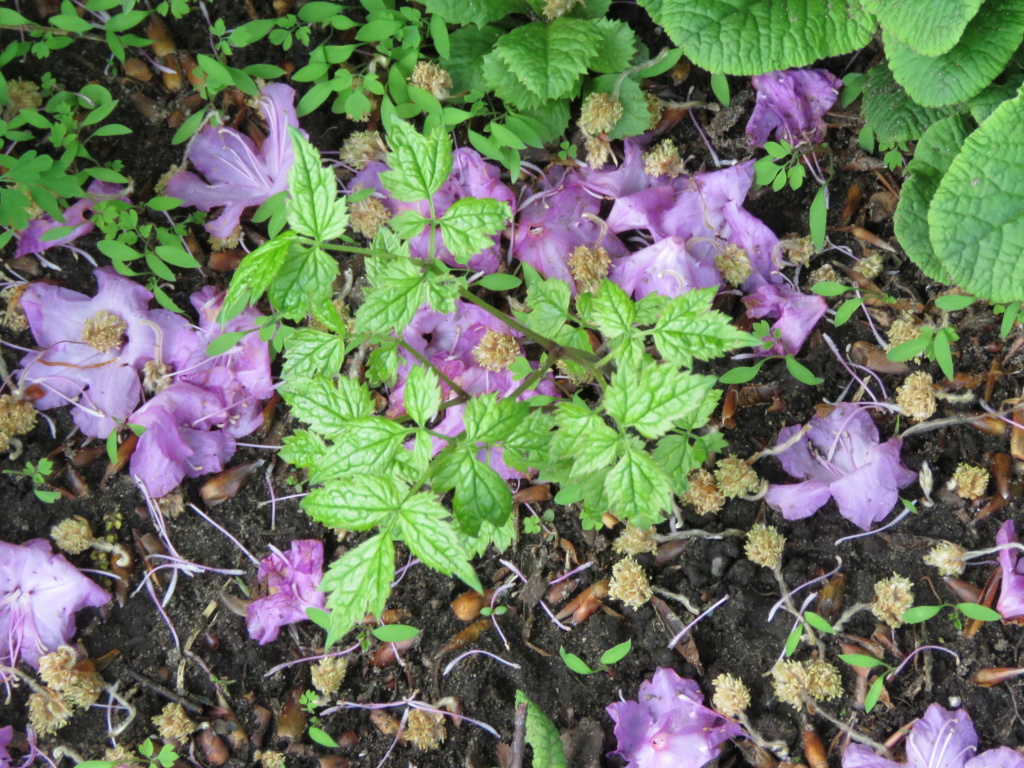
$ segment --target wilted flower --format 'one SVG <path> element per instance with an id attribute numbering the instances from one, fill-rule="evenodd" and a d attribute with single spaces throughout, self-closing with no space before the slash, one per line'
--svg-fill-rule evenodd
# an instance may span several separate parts
<path id="1" fill-rule="evenodd" d="M 899 457 L 903 441 L 895 438 L 880 444 L 877 428 L 866 409 L 852 404 L 841 404 L 824 417 L 814 415 L 805 434 L 777 456 L 787 473 L 805 482 L 789 485 L 770 485 L 764 498 L 788 520 L 798 520 L 812 515 L 831 498 L 835 499 L 840 513 L 864 531 L 888 515 L 898 498 L 899 489 L 913 483 L 917 475 L 903 465 Z M 802 429 L 799 424 L 780 430 L 776 444 L 784 444 Z"/>
<path id="2" fill-rule="evenodd" d="M 961 462 L 957 467 L 951 480 L 951 484 L 959 496 L 968 500 L 978 499 L 984 496 L 990 479 L 990 474 L 986 469 Z"/>
<path id="3" fill-rule="evenodd" d="M 206 211 L 223 206 L 220 216 L 205 224 L 206 231 L 218 238 L 232 238 L 246 207 L 260 205 L 273 195 L 287 189 L 287 176 L 295 160 L 288 127 L 299 128 L 294 105 L 295 92 L 290 86 L 272 82 L 262 88 L 259 106 L 267 124 L 268 132 L 259 150 L 249 137 L 231 127 L 208 125 L 201 130 L 190 146 L 187 159 L 203 177 L 188 171 L 179 171 L 166 182 L 166 194 L 179 199 L 185 204 Z"/>
<path id="4" fill-rule="evenodd" d="M 1000 528 L 996 536 L 996 546 L 1003 547 L 999 552 L 999 559 L 1002 570 L 1002 578 L 999 596 L 995 608 L 1005 620 L 1011 620 L 1024 616 L 1024 563 L 1020 559 L 1020 550 L 1009 545 L 1018 544 L 1014 521 L 1008 519 Z"/>
<path id="5" fill-rule="evenodd" d="M 378 131 L 355 131 L 347 137 L 340 151 L 340 160 L 356 171 L 362 170 L 369 163 L 373 161 L 382 161 L 386 159 L 387 149 Z"/>
<path id="6" fill-rule="evenodd" d="M 0 541 L 0 665 L 13 666 L 20 660 L 37 669 L 40 657 L 66 644 L 75 633 L 74 613 L 83 608 L 102 606 L 110 600 L 110 596 L 62 556 L 53 554 L 49 543 L 41 538 L 17 545 Z"/>
<path id="7" fill-rule="evenodd" d="M 944 709 L 940 704 L 932 703 L 923 716 L 912 725 L 907 739 L 906 762 L 902 763 L 878 756 L 866 746 L 854 743 L 848 746 L 842 758 L 842 768 L 1024 768 L 1024 756 L 1007 747 L 998 747 L 976 755 L 978 738 L 971 719 L 963 709 L 954 712 Z"/>
<path id="8" fill-rule="evenodd" d="M 181 704 L 174 702 L 165 705 L 159 714 L 151 718 L 161 738 L 168 741 L 183 742 L 197 729 L 196 723 L 191 720 Z"/>
<path id="9" fill-rule="evenodd" d="M 836 698 L 842 694 L 841 677 L 837 668 L 833 665 L 821 660 L 803 662 L 790 660 L 778 662 L 772 670 L 773 685 L 777 697 L 782 701 L 802 710 L 808 697 L 817 701 Z"/>
<path id="10" fill-rule="evenodd" d="M 614 564 L 608 590 L 609 597 L 620 601 L 634 609 L 638 609 L 648 602 L 653 594 L 647 577 L 641 566 L 631 557 L 627 557 Z"/>
<path id="11" fill-rule="evenodd" d="M 671 236 L 660 240 L 651 245 L 614 262 L 609 272 L 609 279 L 638 300 L 655 293 L 674 298 L 696 289 L 722 285 L 722 279 L 714 263 L 714 258 L 699 258 L 690 251 L 684 237 Z"/>
<path id="12" fill-rule="evenodd" d="M 644 154 L 644 170 L 647 175 L 656 178 L 663 176 L 674 178 L 685 172 L 685 166 L 677 148 L 671 139 L 664 139 L 650 151 Z"/>
<path id="13" fill-rule="evenodd" d="M 445 739 L 446 735 L 444 723 L 445 716 L 439 712 L 432 712 L 414 708 L 410 712 L 405 728 L 402 734 L 403 738 L 417 748 L 423 751 L 435 750 Z"/>
<path id="14" fill-rule="evenodd" d="M 580 129 L 589 137 L 595 137 L 612 130 L 624 114 L 624 109 L 621 103 L 611 95 L 603 92 L 593 92 L 586 97 L 581 108 L 581 116 L 577 124 Z"/>
<path id="15" fill-rule="evenodd" d="M 751 698 L 749 690 L 742 680 L 728 673 L 717 676 L 713 682 L 716 688 L 712 703 L 716 710 L 729 717 L 735 717 L 744 713 L 749 706 Z"/>
<path id="16" fill-rule="evenodd" d="M 749 530 L 744 552 L 751 561 L 775 571 L 780 568 L 782 555 L 786 541 L 785 537 L 773 526 L 757 523 Z"/>
<path id="17" fill-rule="evenodd" d="M 453 84 L 450 73 L 436 63 L 425 60 L 418 60 L 409 79 L 412 85 L 430 92 L 437 100 L 444 100 L 448 98 Z"/>
<path id="18" fill-rule="evenodd" d="M 906 578 L 894 573 L 892 577 L 876 582 L 874 586 L 875 592 L 875 600 L 872 604 L 872 612 L 878 619 L 895 628 L 903 624 L 902 615 L 913 606 L 914 599 L 911 582 Z"/>
<path id="19" fill-rule="evenodd" d="M 923 559 L 924 563 L 937 568 L 940 575 L 957 577 L 963 574 L 966 567 L 966 557 L 967 553 L 964 549 L 949 541 L 940 541 Z"/>
<path id="20" fill-rule="evenodd" d="M 555 19 L 567 12 L 575 5 L 584 2 L 584 0 L 545 0 L 545 4 L 542 13 L 545 18 L 550 21 Z"/>
<path id="21" fill-rule="evenodd" d="M 86 196 L 80 199 L 63 211 L 64 223 L 57 221 L 47 214 L 31 220 L 26 228 L 20 232 L 15 259 L 30 254 L 40 254 L 55 247 L 68 245 L 93 230 L 95 225 L 88 219 L 99 201 L 111 199 L 125 199 L 126 189 L 116 184 L 94 180 L 86 189 Z M 59 238 L 43 241 L 43 236 L 52 230 L 66 226 L 75 227 L 71 231 Z"/>
<path id="22" fill-rule="evenodd" d="M 325 609 L 326 595 L 318 589 L 322 577 L 323 555 L 323 543 L 317 540 L 295 540 L 287 552 L 273 550 L 271 555 L 262 561 L 258 570 L 258 578 L 265 588 L 268 596 L 250 602 L 246 614 L 249 635 L 263 645 L 276 639 L 282 626 L 307 619 L 306 608 Z"/>
<path id="23" fill-rule="evenodd" d="M 822 118 L 835 102 L 843 85 L 841 80 L 825 70 L 802 69 L 770 72 L 752 77 L 752 84 L 757 94 L 755 105 L 745 130 L 752 146 L 764 146 L 770 134 L 774 133 L 777 139 L 784 139 L 794 145 L 818 143 L 824 139 L 826 127 Z"/>
<path id="24" fill-rule="evenodd" d="M 761 481 L 753 467 L 747 462 L 734 456 L 729 456 L 721 459 L 717 462 L 714 474 L 718 490 L 727 498 L 736 498 L 756 493 L 761 486 Z"/>
<path id="25" fill-rule="evenodd" d="M 726 500 L 724 495 L 719 491 L 713 474 L 708 470 L 701 468 L 691 473 L 688 479 L 690 487 L 682 498 L 684 502 L 693 505 L 697 514 L 702 516 L 717 512 L 724 506 Z"/>
<path id="26" fill-rule="evenodd" d="M 39 735 L 46 735 L 55 732 L 66 725 L 72 714 L 71 709 L 61 696 L 48 689 L 43 688 L 29 696 L 28 703 L 28 715 L 29 723 Z"/>
<path id="27" fill-rule="evenodd" d="M 742 728 L 703 705 L 703 695 L 695 681 L 679 677 L 672 669 L 663 668 L 656 671 L 651 682 L 641 684 L 637 701 L 615 703 L 605 708 L 614 721 L 618 749 L 614 752 L 628 761 L 627 768 L 699 768 L 717 757 L 721 753 L 720 745 L 730 738 L 742 735 Z"/>
<path id="28" fill-rule="evenodd" d="M 653 528 L 643 529 L 627 524 L 622 532 L 613 543 L 613 549 L 617 554 L 636 555 L 645 553 L 654 554 L 657 550 L 656 532 Z"/>
<path id="29" fill-rule="evenodd" d="M 926 420 L 934 414 L 937 406 L 937 402 L 934 391 L 934 384 L 930 374 L 924 371 L 915 371 L 907 376 L 902 385 L 897 388 L 896 404 L 904 414 L 918 421 Z"/>
<path id="30" fill-rule="evenodd" d="M 343 656 L 321 658 L 317 664 L 311 667 L 311 681 L 316 689 L 325 696 L 329 696 L 337 690 L 346 675 L 349 660 Z"/>
<path id="31" fill-rule="evenodd" d="M 773 346 L 757 353 L 762 355 L 797 354 L 818 322 L 824 315 L 828 308 L 823 296 L 809 295 L 781 285 L 764 283 L 743 298 L 748 316 L 757 319 L 768 317 L 776 320 L 771 327 Z M 779 338 L 773 339 L 777 331 Z"/>

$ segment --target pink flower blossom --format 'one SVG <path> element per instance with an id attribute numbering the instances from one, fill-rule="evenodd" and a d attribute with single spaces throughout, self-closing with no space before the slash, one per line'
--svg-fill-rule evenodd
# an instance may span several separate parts
<path id="1" fill-rule="evenodd" d="M 320 540 L 295 540 L 287 552 L 281 552 L 272 548 L 272 554 L 262 561 L 258 570 L 258 578 L 268 595 L 250 602 L 246 614 L 247 627 L 251 637 L 258 640 L 261 645 L 271 642 L 277 638 L 281 627 L 307 619 L 306 608 L 325 609 L 326 595 L 319 590 L 322 572 L 324 550 Z"/>
<path id="2" fill-rule="evenodd" d="M 637 701 L 619 702 L 605 708 L 615 723 L 614 732 L 619 746 L 615 753 L 628 761 L 627 768 L 699 768 L 720 756 L 722 743 L 743 733 L 740 727 L 703 705 L 703 695 L 695 681 L 679 677 L 672 669 L 663 668 L 656 671 L 651 682 L 641 684 Z"/>
<path id="3" fill-rule="evenodd" d="M 110 601 L 110 595 L 85 576 L 60 554 L 53 554 L 49 542 L 43 539 L 33 539 L 20 546 L 0 541 L 0 664 L 13 667 L 20 659 L 36 669 L 40 657 L 67 643 L 76 632 L 74 614 L 85 607 L 98 607 Z"/>
<path id="4" fill-rule="evenodd" d="M 1006 546 L 1018 542 L 1015 526 L 1013 520 L 1007 520 L 1000 528 L 996 536 L 996 545 L 1006 547 L 999 551 L 999 559 L 1002 572 L 1002 578 L 999 597 L 995 608 L 1005 620 L 1012 620 L 1024 616 L 1024 564 L 1020 557 L 1020 550 Z"/>
<path id="5" fill-rule="evenodd" d="M 900 462 L 902 440 L 894 438 L 880 444 L 877 428 L 866 409 L 853 404 L 840 404 L 825 417 L 813 416 L 809 428 L 799 440 L 777 455 L 786 473 L 805 482 L 787 485 L 773 484 L 769 488 L 764 499 L 788 520 L 798 520 L 811 516 L 831 498 L 836 501 L 840 514 L 865 531 L 887 516 L 897 501 L 899 490 L 914 482 L 917 475 Z M 784 444 L 802 429 L 799 424 L 780 430 L 777 445 Z"/>
<path id="6" fill-rule="evenodd" d="M 63 212 L 64 222 L 60 223 L 48 215 L 43 215 L 30 221 L 27 227 L 20 233 L 15 259 L 30 254 L 40 254 L 52 248 L 68 245 L 94 229 L 94 224 L 89 220 L 89 216 L 94 210 L 98 201 L 106 199 L 124 199 L 125 188 L 119 185 L 97 180 L 93 180 L 85 191 L 87 196 L 78 200 Z M 55 229 L 67 226 L 75 227 L 72 231 L 60 238 L 44 241 L 42 236 Z"/>
<path id="7" fill-rule="evenodd" d="M 694 256 L 687 249 L 685 240 L 680 237 L 667 237 L 641 250 L 615 261 L 609 271 L 609 279 L 638 300 L 655 293 L 674 298 L 694 289 L 722 285 L 722 278 L 713 261 L 704 260 Z"/>
<path id="8" fill-rule="evenodd" d="M 797 354 L 818 322 L 824 315 L 827 309 L 827 304 L 821 296 L 805 294 L 782 285 L 764 283 L 742 299 L 751 318 L 772 318 L 777 320 L 771 327 L 771 331 L 779 331 L 779 337 L 770 348 L 758 353 L 765 356 L 774 355 Z"/>
<path id="9" fill-rule="evenodd" d="M 978 738 L 972 722 L 965 710 L 950 712 L 937 703 L 932 703 L 923 716 L 913 723 L 906 744 L 906 762 L 899 762 L 878 756 L 868 748 L 859 744 L 852 744 L 846 748 L 842 761 L 842 768 L 1024 768 L 1024 756 L 1007 747 L 998 747 L 976 755 Z"/>
<path id="10" fill-rule="evenodd" d="M 776 139 L 784 139 L 793 145 L 820 143 L 824 139 L 826 130 L 823 116 L 833 106 L 843 85 L 841 80 L 825 70 L 817 69 L 802 69 L 770 72 L 752 77 L 752 84 L 757 94 L 755 105 L 745 130 L 752 146 L 762 147 L 773 132 Z"/>
<path id="11" fill-rule="evenodd" d="M 272 82 L 262 88 L 259 106 L 269 129 L 259 150 L 251 139 L 232 127 L 208 125 L 201 130 L 190 146 L 187 159 L 201 176 L 188 171 L 180 171 L 169 179 L 166 186 L 166 195 L 180 199 L 185 204 L 205 211 L 223 207 L 221 214 L 204 226 L 208 233 L 219 238 L 229 238 L 240 225 L 241 215 L 247 207 L 260 205 L 273 195 L 287 189 L 287 176 L 294 162 L 294 155 L 288 128 L 299 128 L 294 106 L 295 91 L 289 86 Z"/>

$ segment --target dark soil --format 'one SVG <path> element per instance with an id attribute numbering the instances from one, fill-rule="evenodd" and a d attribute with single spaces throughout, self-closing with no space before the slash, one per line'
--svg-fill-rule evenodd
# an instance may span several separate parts
<path id="1" fill-rule="evenodd" d="M 741 677 L 752 690 L 751 720 L 767 738 L 786 740 L 799 756 L 802 722 L 791 706 L 775 700 L 767 674 L 779 656 L 793 623 L 783 611 L 768 623 L 767 614 L 780 595 L 771 573 L 744 558 L 743 539 L 727 535 L 717 540 L 693 539 L 658 565 L 651 555 L 638 558 L 655 584 L 705 608 L 726 595 L 730 598 L 693 630 L 702 673 L 676 650 L 667 650 L 668 635 L 650 606 L 636 611 L 611 603 L 568 632 L 561 631 L 520 591 L 505 592 L 506 613 L 496 619 L 509 643 L 504 644 L 492 625 L 464 647 L 488 650 L 520 666 L 516 670 L 479 655 L 464 660 L 445 678 L 440 671 L 455 654 L 441 652 L 465 627 L 448 606 L 464 587 L 421 566 L 410 568 L 387 603 L 423 632 L 417 644 L 388 667 L 371 664 L 379 643 L 354 653 L 337 699 L 362 704 L 456 697 L 465 715 L 495 727 L 506 745 L 512 739 L 515 691 L 521 690 L 552 718 L 565 737 L 571 768 L 623 765 L 605 754 L 616 747 L 605 707 L 621 697 L 635 699 L 639 685 L 661 666 L 697 679 L 710 700 L 712 679 L 725 672 Z M 253 763 L 256 746 L 285 751 L 289 766 L 376 766 L 393 744 L 363 710 L 351 709 L 326 717 L 320 726 L 343 745 L 333 750 L 310 742 L 294 699 L 311 686 L 307 662 L 267 675 L 277 665 L 322 653 L 323 632 L 308 622 L 295 625 L 275 642 L 258 647 L 232 609 L 257 588 L 254 566 L 234 545 L 186 506 L 200 505 L 199 480 L 182 485 L 185 510 L 169 522 L 171 539 L 184 559 L 222 569 L 241 569 L 241 579 L 210 573 L 180 579 L 166 612 L 177 633 L 178 645 L 135 574 L 128 599 L 78 614 L 78 643 L 90 659 L 115 654 L 101 674 L 132 702 L 138 715 L 117 742 L 133 747 L 155 732 L 149 721 L 167 702 L 182 699 L 226 737 L 233 726 L 220 706 L 227 701 L 242 732 L 227 764 L 235 768 Z M 921 558 L 935 540 L 948 539 L 969 550 L 990 547 L 1001 521 L 1019 516 L 1018 484 L 1010 478 L 1010 502 L 990 516 L 978 515 L 990 499 L 968 504 L 944 487 L 961 460 L 988 467 L 994 453 L 1008 451 L 1009 432 L 993 436 L 962 423 L 907 438 L 902 460 L 916 471 L 927 461 L 936 479 L 933 506 L 924 506 L 885 533 L 834 545 L 835 540 L 860 532 L 829 504 L 808 520 L 788 523 L 762 503 L 731 501 L 713 518 L 682 511 L 686 524 L 709 531 L 749 530 L 754 522 L 772 523 L 787 536 L 783 576 L 792 587 L 833 570 L 841 555 L 846 605 L 873 600 L 873 583 L 897 572 L 912 579 L 918 604 L 959 601 Z M 980 667 L 1017 667 L 1023 635 L 1020 626 L 988 623 L 966 640 L 945 613 L 928 622 L 895 632 L 897 650 L 905 654 L 919 645 L 940 645 L 956 653 L 924 652 L 888 686 L 888 699 L 868 715 L 855 708 L 852 697 L 832 704 L 831 713 L 881 741 L 934 703 L 967 708 L 984 747 L 1024 745 L 1024 721 L 1018 714 L 1019 681 L 983 688 L 970 681 Z M 177 101 L 157 87 L 104 73 L 100 45 L 82 43 L 42 61 L 13 62 L 5 76 L 31 78 L 49 70 L 68 89 L 99 79 L 122 103 L 112 118 L 133 128 L 131 136 L 109 139 L 96 153 L 99 160 L 121 159 L 140 201 L 148 197 L 158 178 L 183 157 L 166 122 L 149 122 L 130 106 L 133 91 L 173 106 Z M 17 543 L 48 536 L 51 525 L 78 514 L 135 552 L 135 535 L 153 531 L 142 497 L 124 472 L 101 484 L 107 461 L 101 457 L 81 470 L 89 492 L 44 505 L 18 475 L 0 475 L 0 540 Z M 776 388 L 777 398 L 737 410 L 734 426 L 723 426 L 732 453 L 745 457 L 773 443 L 779 428 L 809 420 L 816 406 L 840 397 L 849 379 L 821 336 L 827 332 L 841 349 L 873 337 L 861 314 L 840 329 L 823 320 L 801 359 L 826 381 L 819 388 L 799 384 L 776 361 L 765 366 L 756 384 Z M 292 493 L 290 470 L 260 450 L 240 449 L 233 462 L 266 461 L 237 496 L 208 512 L 258 558 L 299 538 L 323 538 L 328 562 L 360 539 L 339 537 L 309 520 L 294 500 L 278 501 L 273 527 L 266 469 L 276 497 Z M 577 591 L 611 574 L 613 530 L 583 531 L 577 509 L 553 507 L 555 539 L 525 534 L 502 556 L 533 580 L 549 580 L 587 561 Z M 973 309 L 954 315 L 960 326 L 956 371 L 979 377 L 972 392 L 980 397 L 994 361 L 1002 371 L 989 401 L 995 406 L 1020 393 L 1019 363 L 1005 359 L 996 316 Z M 447 725 L 447 741 L 431 754 L 399 744 L 385 764 L 438 768 L 487 768 L 499 764 L 499 740 L 467 722 Z M 884 170 L 848 170 L 864 159 L 857 147 L 858 106 L 837 113 L 829 140 L 837 154 L 829 224 L 838 227 L 848 191 L 857 184 L 866 202 L 893 175 Z M 779 234 L 806 233 L 811 190 L 754 193 L 747 206 Z M 69 747 L 86 759 L 99 759 L 108 743 L 105 710 L 96 708 L 80 714 L 55 736 L 41 739 L 42 748 Z M 43 422 L 27 438 L 19 460 L 0 461 L 6 471 L 77 446 L 67 413 L 53 412 L 56 438 Z M 940 290 L 897 253 L 889 256 L 878 286 L 891 296 L 926 303 Z M 721 156 L 745 159 L 744 127 L 751 103 L 747 79 L 732 78 L 737 118 L 710 126 Z M 630 639 L 633 651 L 607 672 L 583 677 L 569 671 L 559 657 L 560 645 L 595 666 L 603 650 Z M 322 110 L 301 122 L 322 150 L 336 149 L 352 127 Z M 181 50 L 206 50 L 206 30 L 196 15 L 170 26 Z M 65 271 L 45 276 L 87 292 L 92 272 L 65 253 L 52 257 Z M 25 731 L 27 691 L 21 688 L 0 704 L 0 722 Z M 669 134 L 710 167 L 710 159 L 688 117 Z M 651 84 L 667 98 L 708 91 L 704 74 L 694 72 L 683 84 Z M 493 552 L 474 563 L 485 585 L 503 583 L 509 573 Z M 893 244 L 891 219 L 870 220 L 862 205 L 852 212 L 853 221 Z M 819 716 L 812 721 L 838 766 L 838 730 Z M 184 276 L 175 295 L 181 298 L 207 280 L 226 283 L 228 275 Z M 277 442 L 290 426 L 283 407 L 259 442 Z M 848 633 L 870 638 L 877 623 L 867 611 L 848 624 Z M 280 51 L 268 45 L 246 49 L 244 62 L 280 59 Z M 240 3 L 211 3 L 232 25 L 247 18 Z M 788 481 L 777 461 L 767 458 L 756 466 L 768 481 Z M 988 564 L 970 568 L 964 579 L 981 588 L 994 568 Z M 727 744 L 721 766 L 748 764 L 737 746 Z M 183 747 L 181 759 L 211 765 L 202 748 Z M 264 733 L 255 721 L 258 707 L 270 710 L 275 717 Z M 879 411 L 883 440 L 896 430 L 895 418 Z M 854 670 L 841 664 L 846 692 L 854 691 Z M 837 230 L 832 237 L 860 252 L 861 243 Z M 946 404 L 936 418 L 977 409 Z M 106 567 L 84 555 L 71 559 L 80 567 Z M 15 345 L 32 346 L 29 333 L 6 338 Z M 3 351 L 9 370 L 16 368 L 20 352 Z M 668 601 L 685 623 L 691 618 L 681 603 Z M 743 305 L 726 300 L 722 307 L 738 317 Z M 891 394 L 903 376 L 882 376 Z M 923 491 L 914 484 L 903 497 L 919 500 Z M 840 653 L 838 641 L 825 639 L 829 655 Z M 830 61 L 830 68 L 841 74 L 846 61 Z M 305 50 L 288 54 L 300 67 Z M 941 381 L 937 365 L 920 364 Z M 63 475 L 53 485 L 71 487 Z"/>

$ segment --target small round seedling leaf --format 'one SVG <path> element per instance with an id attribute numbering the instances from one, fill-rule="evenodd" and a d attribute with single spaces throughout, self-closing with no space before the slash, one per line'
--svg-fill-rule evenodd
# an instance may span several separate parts
<path id="1" fill-rule="evenodd" d="M 870 669 L 879 666 L 886 666 L 883 662 L 871 656 L 863 654 L 840 654 L 839 658 L 852 666 L 865 669 Z"/>
<path id="2" fill-rule="evenodd" d="M 880 675 L 872 684 L 865 698 L 864 705 L 866 713 L 870 713 L 878 701 L 884 688 L 884 683 L 885 677 Z"/>
<path id="3" fill-rule="evenodd" d="M 587 675 L 594 674 L 595 670 L 591 669 L 580 657 L 565 650 L 564 646 L 560 646 L 559 653 L 563 661 L 570 670 L 582 675 Z"/>
<path id="4" fill-rule="evenodd" d="M 998 621 L 1003 618 L 996 610 L 974 603 L 965 602 L 963 603 L 958 603 L 956 607 L 967 617 L 970 619 L 981 621 Z"/>
<path id="5" fill-rule="evenodd" d="M 817 613 L 812 611 L 804 611 L 804 618 L 811 627 L 821 632 L 828 634 L 834 634 L 835 631 L 829 622 Z"/>
<path id="6" fill-rule="evenodd" d="M 631 649 L 631 640 L 627 640 L 626 642 L 616 645 L 605 652 L 600 659 L 600 663 L 604 665 L 610 665 L 619 661 L 627 655 Z"/>
<path id="7" fill-rule="evenodd" d="M 420 630 L 412 626 L 400 624 L 393 624 L 379 627 L 372 630 L 372 634 L 380 641 L 394 643 L 407 641 L 412 639 L 418 635 Z"/>
<path id="8" fill-rule="evenodd" d="M 785 644 L 785 656 L 788 657 L 792 656 L 798 646 L 803 633 L 803 623 L 801 622 L 796 625 L 790 633 Z"/>
<path id="9" fill-rule="evenodd" d="M 308 733 L 311 740 L 316 743 L 329 748 L 335 748 L 339 746 L 337 742 L 328 734 L 318 727 L 314 726 L 310 726 Z"/>
<path id="10" fill-rule="evenodd" d="M 512 275 L 504 274 L 492 274 L 486 276 L 479 280 L 476 284 L 489 290 L 494 291 L 504 291 L 513 290 L 523 284 L 521 279 Z"/>
<path id="11" fill-rule="evenodd" d="M 950 312 L 963 310 L 976 302 L 977 298 L 970 296 L 955 294 L 952 294 L 939 297 L 935 301 L 935 306 L 944 311 Z"/>
<path id="12" fill-rule="evenodd" d="M 937 615 L 941 610 L 948 606 L 942 605 L 936 606 L 918 606 L 910 609 L 903 613 L 901 618 L 904 623 L 911 624 L 921 623 L 930 619 Z"/>

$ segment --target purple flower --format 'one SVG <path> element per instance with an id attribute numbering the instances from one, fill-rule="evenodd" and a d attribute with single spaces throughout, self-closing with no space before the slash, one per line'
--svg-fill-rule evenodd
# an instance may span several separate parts
<path id="1" fill-rule="evenodd" d="M 13 764 L 7 748 L 13 737 L 13 726 L 5 726 L 0 729 L 0 768 L 9 768 Z"/>
<path id="2" fill-rule="evenodd" d="M 20 386 L 38 385 L 44 392 L 34 405 L 43 410 L 75 403 L 74 419 L 85 435 L 104 438 L 131 414 L 141 396 L 139 370 L 156 356 L 160 337 L 174 335 L 182 321 L 169 312 L 150 313 L 147 308 L 152 294 L 138 283 L 117 274 L 111 266 L 95 270 L 98 287 L 95 297 L 40 282 L 33 283 L 26 290 L 21 301 L 33 334 L 44 350 L 30 353 L 21 360 Z"/>
<path id="3" fill-rule="evenodd" d="M 776 139 L 784 139 L 793 145 L 818 143 L 824 139 L 826 127 L 822 117 L 834 104 L 843 85 L 841 80 L 825 70 L 815 69 L 797 70 L 777 71 L 752 77 L 752 84 L 757 93 L 754 109 L 745 130 L 752 146 L 763 147 L 770 134 L 774 133 Z"/>
<path id="4" fill-rule="evenodd" d="M 515 195 L 511 189 L 500 180 L 500 169 L 484 160 L 478 152 L 468 147 L 454 150 L 452 173 L 432 198 L 436 217 L 441 217 L 455 201 L 468 197 L 493 199 L 507 203 L 514 216 L 516 206 Z M 404 202 L 396 200 L 388 194 L 380 180 L 380 174 L 389 170 L 386 163 L 375 161 L 370 163 L 351 180 L 350 190 L 376 189 L 378 198 L 393 215 L 413 209 L 425 217 L 431 215 L 428 201 Z M 492 273 L 498 270 L 501 259 L 498 234 L 493 236 L 494 245 L 474 254 L 466 264 L 460 264 L 444 245 L 440 231 L 435 233 L 435 256 L 450 266 L 480 272 Z M 429 227 L 424 227 L 423 231 L 408 241 L 412 257 L 424 259 L 429 256 Z"/>
<path id="5" fill-rule="evenodd" d="M 852 404 L 840 404 L 825 417 L 813 416 L 805 435 L 776 456 L 788 474 L 805 482 L 787 485 L 770 485 L 765 500 L 788 520 L 803 519 L 813 514 L 833 497 L 841 514 L 865 531 L 888 515 L 898 498 L 898 490 L 914 482 L 917 475 L 900 462 L 901 439 L 891 439 L 880 445 L 877 428 L 866 409 Z M 799 424 L 780 430 L 777 445 L 785 443 L 802 429 Z"/>
<path id="6" fill-rule="evenodd" d="M 49 543 L 43 539 L 34 539 L 20 546 L 0 541 L 0 664 L 13 667 L 20 659 L 37 669 L 39 657 L 67 643 L 75 633 L 74 614 L 86 606 L 97 607 L 105 604 L 111 599 L 107 593 L 84 575 L 61 555 L 53 554 Z"/>
<path id="7" fill-rule="evenodd" d="M 652 293 L 656 293 L 675 298 L 693 289 L 722 285 L 722 279 L 713 261 L 702 260 L 692 255 L 687 249 L 685 239 L 678 237 L 668 237 L 637 252 L 617 260 L 610 269 L 609 279 L 638 300 Z"/>
<path id="8" fill-rule="evenodd" d="M 923 717 L 914 722 L 907 740 L 906 754 L 907 762 L 901 763 L 880 757 L 868 748 L 859 744 L 851 744 L 846 750 L 842 759 L 842 768 L 1024 768 L 1024 756 L 1009 748 L 1000 747 L 975 755 L 978 739 L 972 721 L 963 709 L 952 713 L 936 703 L 929 706 Z"/>
<path id="9" fill-rule="evenodd" d="M 165 193 L 203 211 L 223 207 L 221 214 L 204 226 L 208 233 L 219 238 L 230 238 L 240 224 L 241 215 L 247 207 L 260 205 L 273 195 L 287 189 L 287 176 L 295 160 L 288 127 L 299 128 L 294 106 L 295 91 L 287 85 L 272 82 L 262 88 L 259 106 L 268 126 L 268 133 L 259 150 L 249 137 L 230 127 L 209 125 L 202 129 L 191 144 L 187 158 L 202 176 L 183 170 L 168 179 Z"/>
<path id="10" fill-rule="evenodd" d="M 679 677 L 672 669 L 663 668 L 656 671 L 652 680 L 641 685 L 637 702 L 618 702 L 605 708 L 615 723 L 614 731 L 619 748 L 614 752 L 628 761 L 627 768 L 699 768 L 719 756 L 721 744 L 730 738 L 742 735 L 742 728 L 703 705 L 703 695 L 695 681 Z"/>
<path id="11" fill-rule="evenodd" d="M 261 562 L 258 571 L 258 578 L 265 588 L 268 596 L 252 601 L 248 606 L 246 620 L 249 634 L 262 645 L 277 639 L 281 627 L 307 619 L 306 608 L 325 609 L 326 595 L 318 589 L 322 577 L 323 555 L 323 543 L 318 540 L 295 540 L 287 553 L 272 548 L 272 554 Z"/>
<path id="12" fill-rule="evenodd" d="M 827 304 L 821 296 L 805 294 L 782 285 L 764 283 L 742 299 L 751 318 L 773 318 L 777 320 L 772 326 L 772 331 L 779 331 L 780 335 L 771 348 L 757 353 L 762 355 L 797 354 L 815 326 L 827 310 Z"/>
<path id="13" fill-rule="evenodd" d="M 39 254 L 55 247 L 67 245 L 94 229 L 94 225 L 87 217 L 94 209 L 97 202 L 106 199 L 124 198 L 125 188 L 115 184 L 93 180 L 86 190 L 87 195 L 70 206 L 63 212 L 64 222 L 60 223 L 47 214 L 32 220 L 20 234 L 15 259 L 30 254 Z M 51 230 L 66 226 L 75 227 L 70 233 L 58 239 L 43 241 L 42 237 Z"/>
<path id="14" fill-rule="evenodd" d="M 1002 571 L 1002 578 L 999 598 L 996 604 L 996 609 L 1005 620 L 1012 620 L 1024 616 L 1024 563 L 1020 562 L 1020 550 L 1007 546 L 1018 542 L 1014 522 L 1008 519 L 1000 528 L 996 536 L 996 545 L 1004 548 L 999 551 L 999 558 Z"/>

